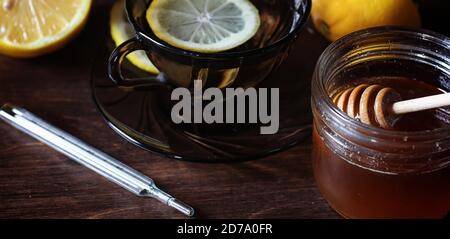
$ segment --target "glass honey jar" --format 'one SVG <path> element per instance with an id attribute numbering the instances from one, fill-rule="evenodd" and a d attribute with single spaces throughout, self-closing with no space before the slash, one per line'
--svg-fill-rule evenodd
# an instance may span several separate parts
<path id="1" fill-rule="evenodd" d="M 333 103 L 332 98 L 344 90 L 362 84 L 377 84 L 396 89 L 404 100 L 450 91 L 450 39 L 432 32 L 394 27 L 379 27 L 357 32 L 347 36 L 330 45 L 325 51 L 319 60 L 314 73 L 312 85 L 312 108 L 314 116 L 313 145 L 313 169 L 318 187 L 327 201 L 338 213 L 347 218 L 444 218 L 450 211 L 450 108 L 443 108 L 404 115 L 391 130 L 384 129 L 364 124 L 357 119 L 350 117 Z"/>

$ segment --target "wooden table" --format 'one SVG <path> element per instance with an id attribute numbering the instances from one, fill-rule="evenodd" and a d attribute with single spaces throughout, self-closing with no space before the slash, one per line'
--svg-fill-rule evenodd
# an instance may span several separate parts
<path id="1" fill-rule="evenodd" d="M 111 1 L 96 0 L 88 26 L 80 36 L 66 48 L 53 54 L 35 59 L 24 60 L 0 57 L 0 103 L 9 102 L 23 106 L 43 118 L 155 179 L 160 187 L 197 208 L 197 218 L 340 218 L 337 214 L 330 208 L 316 187 L 312 173 L 309 141 L 284 152 L 260 160 L 234 164 L 202 164 L 177 161 L 158 156 L 135 147 L 114 133 L 104 122 L 93 103 L 89 83 L 89 76 L 96 46 L 98 37 L 108 34 L 107 21 Z M 87 169 L 75 163 L 31 138 L 3 123 L 0 123 L 0 218 L 184 218 L 181 214 L 151 199 L 140 199 Z M 322 49 L 310 49 L 310 54 L 317 55 Z M 306 66 L 313 69 L 315 58 Z M 301 47 L 308 50 L 308 43 Z M 305 34 L 314 34 L 305 29 Z M 297 46 L 294 52 L 301 50 Z"/>

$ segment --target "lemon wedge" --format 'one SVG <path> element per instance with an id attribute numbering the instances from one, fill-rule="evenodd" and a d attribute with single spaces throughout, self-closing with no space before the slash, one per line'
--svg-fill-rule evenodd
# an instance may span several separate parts
<path id="1" fill-rule="evenodd" d="M 45 54 L 56 50 L 62 47 L 77 35 L 81 31 L 87 20 L 92 0 L 0 0 L 0 54 L 3 54 L 15 57 L 33 57 Z"/>
<path id="2" fill-rule="evenodd" d="M 130 39 L 134 37 L 134 31 L 130 23 L 128 22 L 125 10 L 125 0 L 117 0 L 114 4 L 111 10 L 110 17 L 110 30 L 111 36 L 116 45 L 117 46 Z M 145 51 L 136 51 L 127 55 L 127 59 L 134 65 L 139 68 L 145 71 L 155 74 L 159 73 L 158 69 L 154 66 L 147 56 Z"/>
<path id="3" fill-rule="evenodd" d="M 253 37 L 259 29 L 260 23 L 260 18 L 258 9 L 248 0 L 153 0 L 148 9 L 146 14 L 147 20 L 152 30 L 157 37 L 171 45 L 179 48 L 192 51 L 210 53 L 223 51 L 231 49 L 241 45 Z"/>

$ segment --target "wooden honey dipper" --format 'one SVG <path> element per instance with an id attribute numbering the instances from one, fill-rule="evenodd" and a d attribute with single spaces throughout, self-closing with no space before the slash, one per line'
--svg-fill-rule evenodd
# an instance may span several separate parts
<path id="1" fill-rule="evenodd" d="M 400 94 L 393 89 L 388 87 L 384 87 L 380 85 L 374 85 L 362 84 L 358 86 L 350 88 L 338 94 L 333 98 L 333 102 L 343 111 L 353 118 L 360 118 L 361 122 L 370 125 L 378 126 L 387 129 L 392 129 L 396 122 L 400 117 L 403 114 L 427 110 L 446 106 L 450 106 L 450 93 L 441 94 L 402 101 Z"/>

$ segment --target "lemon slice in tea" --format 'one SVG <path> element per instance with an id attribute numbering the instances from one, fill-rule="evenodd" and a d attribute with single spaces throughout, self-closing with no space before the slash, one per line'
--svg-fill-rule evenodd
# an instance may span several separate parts
<path id="1" fill-rule="evenodd" d="M 253 37 L 259 29 L 260 23 L 260 18 L 258 10 L 249 0 L 153 0 L 148 9 L 146 14 L 147 20 L 154 34 L 162 40 L 173 46 L 190 51 L 210 53 L 223 51 L 238 47 Z"/>
<path id="2" fill-rule="evenodd" d="M 15 57 L 32 57 L 45 54 L 61 48 L 77 35 L 83 28 L 87 20 L 92 1 L 90 0 L 26 0 L 0 0 L 0 54 L 4 54 Z"/>
<path id="3" fill-rule="evenodd" d="M 117 0 L 114 4 L 111 10 L 110 17 L 110 30 L 111 36 L 116 46 L 118 46 L 124 42 L 134 37 L 134 31 L 131 25 L 128 21 L 125 10 L 125 0 Z M 154 66 L 147 56 L 145 51 L 136 51 L 127 55 L 127 59 L 134 65 L 139 68 L 145 71 L 155 74 L 159 73 L 158 69 Z"/>

